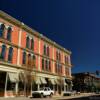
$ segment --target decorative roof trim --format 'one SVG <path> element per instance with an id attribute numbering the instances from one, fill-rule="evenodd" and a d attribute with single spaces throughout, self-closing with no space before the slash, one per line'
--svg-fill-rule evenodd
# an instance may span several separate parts
<path id="1" fill-rule="evenodd" d="M 56 47 L 69 54 L 71 54 L 71 51 L 69 51 L 66 49 L 65 49 L 61 46 L 53 41 L 49 39 L 45 36 L 40 34 L 40 33 L 29 27 L 22 22 L 21 22 L 14 18 L 4 12 L 0 10 L 0 17 L 4 19 L 5 19 L 11 23 L 15 24 L 16 25 L 26 31 L 38 37 L 51 44 L 52 45 L 54 45 Z"/>

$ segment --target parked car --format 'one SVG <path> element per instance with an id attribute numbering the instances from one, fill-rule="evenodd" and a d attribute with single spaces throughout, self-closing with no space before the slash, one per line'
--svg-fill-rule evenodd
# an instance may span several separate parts
<path id="1" fill-rule="evenodd" d="M 54 93 L 55 92 L 48 87 L 44 87 L 44 88 L 39 89 L 41 90 L 36 91 L 32 91 L 32 97 L 38 97 L 38 96 L 42 98 L 48 96 L 52 97 Z"/>
<path id="2" fill-rule="evenodd" d="M 77 94 L 76 93 L 76 91 L 64 91 L 63 94 L 63 96 L 69 96 Z"/>

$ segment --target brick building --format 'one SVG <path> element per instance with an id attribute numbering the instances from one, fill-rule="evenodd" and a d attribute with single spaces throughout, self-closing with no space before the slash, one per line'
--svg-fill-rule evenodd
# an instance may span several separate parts
<path id="1" fill-rule="evenodd" d="M 71 52 L 62 47 L 53 41 L 49 39 L 33 29 L 32 29 L 23 23 L 10 16 L 2 11 L 0 11 L 0 96 L 7 96 L 22 95 L 26 95 L 24 94 L 29 93 L 33 90 L 39 90 L 41 87 L 48 86 L 55 91 L 55 94 L 59 94 L 63 91 L 66 91 L 71 89 L 71 78 L 72 80 L 71 73 L 71 67 L 72 67 L 70 58 Z"/>
<path id="2" fill-rule="evenodd" d="M 91 92 L 100 91 L 100 78 L 95 75 L 95 73 L 85 72 L 81 73 L 76 73 L 72 75 L 73 77 L 73 82 L 74 86 L 73 84 L 73 89 L 81 92 Z"/>

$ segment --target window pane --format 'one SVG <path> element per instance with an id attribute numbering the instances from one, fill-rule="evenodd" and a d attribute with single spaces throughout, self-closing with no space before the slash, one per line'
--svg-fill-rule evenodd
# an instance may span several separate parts
<path id="1" fill-rule="evenodd" d="M 48 69 L 48 63 L 46 59 L 45 61 L 45 67 L 47 71 Z"/>
<path id="2" fill-rule="evenodd" d="M 46 55 L 46 45 L 44 45 L 44 55 Z"/>
<path id="3" fill-rule="evenodd" d="M 12 61 L 13 52 L 13 48 L 11 46 L 9 49 L 8 60 L 8 61 Z"/>
<path id="4" fill-rule="evenodd" d="M 5 29 L 5 25 L 3 24 L 1 24 L 0 29 L 0 37 L 4 36 L 3 35 L 4 29 Z"/>
<path id="5" fill-rule="evenodd" d="M 28 54 L 28 65 L 31 65 L 31 54 Z"/>
<path id="6" fill-rule="evenodd" d="M 49 56 L 49 47 L 47 47 L 47 56 Z"/>
<path id="7" fill-rule="evenodd" d="M 32 62 L 32 66 L 34 66 L 35 68 L 36 64 L 36 57 L 37 56 L 33 55 Z"/>
<path id="8" fill-rule="evenodd" d="M 1 58 L 0 56 L 1 59 L 5 59 L 6 51 L 6 46 L 4 45 L 2 45 Z"/>
<path id="9" fill-rule="evenodd" d="M 11 27 L 8 27 L 7 34 L 7 40 L 11 41 L 11 34 L 12 30 Z"/>
<path id="10" fill-rule="evenodd" d="M 42 59 L 42 68 L 44 71 L 44 59 Z"/>
<path id="11" fill-rule="evenodd" d="M 49 60 L 49 71 L 51 71 L 51 62 Z"/>
<path id="12" fill-rule="evenodd" d="M 31 49 L 35 48 L 34 47 L 34 41 L 35 40 L 31 39 Z"/>
<path id="13" fill-rule="evenodd" d="M 26 52 L 23 52 L 23 62 L 21 63 L 26 64 Z"/>
<path id="14" fill-rule="evenodd" d="M 30 43 L 29 37 L 27 37 L 26 40 L 26 46 L 28 49 L 30 45 L 29 41 Z"/>

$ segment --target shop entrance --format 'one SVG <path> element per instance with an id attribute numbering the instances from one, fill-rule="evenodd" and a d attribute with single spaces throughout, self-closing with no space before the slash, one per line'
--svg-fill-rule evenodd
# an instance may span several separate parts
<path id="1" fill-rule="evenodd" d="M 0 72 L 0 97 L 4 96 L 5 86 L 6 76 L 6 72 Z"/>

